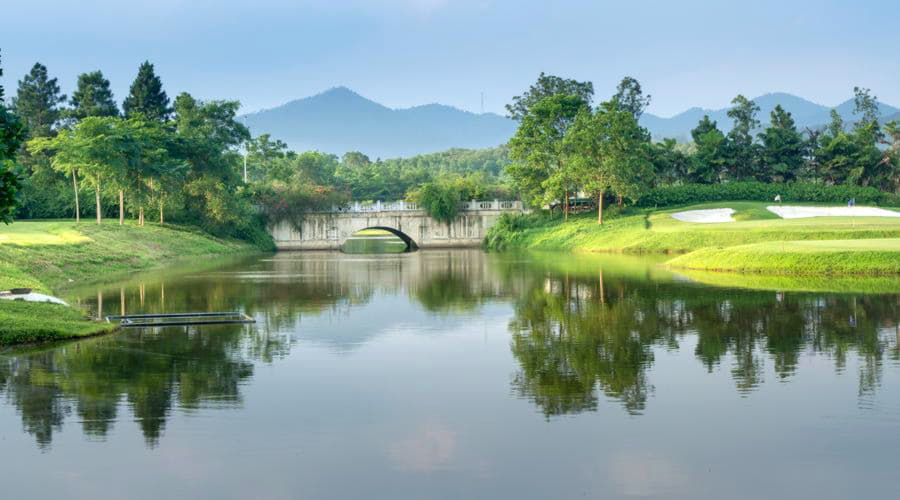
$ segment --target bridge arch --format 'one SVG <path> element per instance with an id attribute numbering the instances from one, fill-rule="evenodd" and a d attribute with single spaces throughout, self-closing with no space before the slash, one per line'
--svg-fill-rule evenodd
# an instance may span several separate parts
<path id="1" fill-rule="evenodd" d="M 406 252 L 417 251 L 419 247 L 415 241 L 408 235 L 402 231 L 388 226 L 379 226 L 369 226 L 361 228 L 353 232 L 354 235 L 360 231 L 371 229 L 376 229 L 386 231 L 401 239 L 406 245 Z M 346 242 L 346 238 L 341 244 L 341 249 Z"/>

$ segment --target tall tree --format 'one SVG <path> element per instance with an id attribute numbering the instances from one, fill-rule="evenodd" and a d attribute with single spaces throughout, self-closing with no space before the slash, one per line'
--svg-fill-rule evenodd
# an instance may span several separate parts
<path id="1" fill-rule="evenodd" d="M 163 89 L 161 80 L 155 73 L 154 66 L 149 61 L 145 61 L 140 67 L 136 78 L 130 88 L 129 94 L 123 102 L 123 110 L 126 116 L 131 117 L 139 112 L 151 120 L 166 121 L 172 112 L 169 99 Z"/>
<path id="2" fill-rule="evenodd" d="M 47 137 L 53 135 L 62 111 L 60 107 L 66 100 L 66 96 L 62 94 L 56 78 L 49 78 L 47 68 L 40 63 L 36 63 L 30 71 L 18 84 L 17 94 L 12 100 L 12 105 L 18 115 L 25 121 L 30 137 Z"/>
<path id="3" fill-rule="evenodd" d="M 760 174 L 758 167 L 759 149 L 754 142 L 753 131 L 759 127 L 760 123 L 756 117 L 760 109 L 757 104 L 742 95 L 739 95 L 732 100 L 733 107 L 726 113 L 734 122 L 734 126 L 728 134 L 726 143 L 729 175 L 734 179 L 747 179 Z"/>
<path id="4" fill-rule="evenodd" d="M 582 96 L 561 94 L 545 98 L 534 105 L 524 117 L 516 133 L 509 143 L 510 157 L 513 161 L 507 168 L 508 173 L 527 201 L 532 204 L 553 203 L 558 200 L 562 201 L 564 216 L 568 217 L 568 196 L 573 185 L 574 176 L 564 154 L 564 138 L 567 130 L 574 121 L 579 112 L 588 108 Z"/>
<path id="5" fill-rule="evenodd" d="M 82 120 L 70 129 L 63 129 L 57 136 L 50 138 L 35 138 L 28 142 L 29 150 L 34 153 L 53 152 L 51 161 L 54 168 L 67 173 L 79 171 L 95 190 L 96 210 L 96 220 L 99 225 L 102 219 L 101 193 L 107 182 L 120 186 L 127 175 L 130 147 L 127 135 L 123 129 L 121 119 L 113 117 L 89 117 Z"/>
<path id="6" fill-rule="evenodd" d="M 804 163 L 805 146 L 803 138 L 797 129 L 791 114 L 784 109 L 778 104 L 771 113 L 770 120 L 770 125 L 759 137 L 763 145 L 763 157 L 766 168 L 763 180 L 768 181 L 774 180 L 784 182 L 796 180 Z"/>
<path id="7" fill-rule="evenodd" d="M 0 221 L 10 224 L 17 202 L 17 197 L 21 182 L 14 161 L 17 151 L 26 138 L 26 129 L 22 121 L 14 114 L 7 109 L 4 99 L 4 89 L 0 84 Z M 0 65 L 0 77 L 2 77 L 2 65 Z"/>
<path id="8" fill-rule="evenodd" d="M 70 99 L 70 108 L 66 113 L 67 117 L 78 120 L 91 116 L 119 116 L 119 111 L 111 90 L 109 81 L 103 75 L 100 70 L 88 73 L 84 73 L 78 76 L 77 87 Z"/>
<path id="9" fill-rule="evenodd" d="M 862 127 L 873 122 L 877 122 L 881 115 L 880 108 L 878 103 L 877 96 L 873 96 L 869 88 L 854 87 L 854 115 L 858 116 L 859 120 L 857 126 Z"/>
<path id="10" fill-rule="evenodd" d="M 717 127 L 717 123 L 705 115 L 695 128 L 690 132 L 697 149 L 696 153 L 691 158 L 688 171 L 688 180 L 691 182 L 707 184 L 715 183 L 719 181 L 726 160 L 725 156 L 726 140 L 725 135 Z"/>
<path id="11" fill-rule="evenodd" d="M 569 95 L 579 97 L 586 105 L 590 106 L 594 91 L 592 82 L 582 82 L 572 79 L 567 79 L 541 72 L 535 84 L 531 85 L 527 91 L 521 95 L 512 98 L 512 103 L 506 105 L 508 117 L 521 122 L 530 111 L 532 107 L 545 98 L 556 95 Z"/>
<path id="12" fill-rule="evenodd" d="M 614 97 L 611 101 L 602 103 L 593 114 L 583 109 L 566 133 L 565 149 L 568 161 L 575 173 L 576 184 L 598 198 L 598 225 L 603 223 L 603 199 L 607 190 L 612 190 L 620 202 L 625 198 L 636 200 L 651 181 L 653 171 L 650 159 L 650 137 L 648 132 L 639 125 L 635 116 Z"/>
<path id="13" fill-rule="evenodd" d="M 651 101 L 651 95 L 644 95 L 639 81 L 632 77 L 626 75 L 617 86 L 617 90 L 613 98 L 621 108 L 631 113 L 637 121 L 649 105 Z"/>

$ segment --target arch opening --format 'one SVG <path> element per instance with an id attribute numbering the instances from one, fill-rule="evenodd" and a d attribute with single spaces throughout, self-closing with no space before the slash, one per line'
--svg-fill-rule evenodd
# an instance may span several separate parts
<path id="1" fill-rule="evenodd" d="M 409 252 L 417 250 L 418 246 L 410 236 L 397 229 L 385 226 L 373 226 L 357 230 L 341 245 L 341 250 L 346 253 L 398 253 Z"/>

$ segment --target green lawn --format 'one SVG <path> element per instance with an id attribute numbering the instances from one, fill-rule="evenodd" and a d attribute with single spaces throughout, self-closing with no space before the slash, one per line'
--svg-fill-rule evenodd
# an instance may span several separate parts
<path id="1" fill-rule="evenodd" d="M 722 248 L 707 248 L 698 250 L 671 260 L 666 265 L 675 268 L 785 274 L 900 274 L 900 238 L 880 239 L 828 240 L 806 241 L 766 242 Z"/>
<path id="2" fill-rule="evenodd" d="M 549 219 L 506 236 L 506 248 L 579 251 L 584 252 L 633 252 L 684 253 L 702 248 L 731 246 L 770 241 L 865 239 L 882 238 L 900 238 L 900 218 L 860 217 L 825 217 L 783 220 L 765 209 L 768 203 L 756 202 L 719 202 L 659 210 L 635 210 L 617 217 L 608 218 L 602 227 L 596 223 L 596 214 L 583 214 L 564 222 L 560 218 Z M 673 212 L 708 208 L 734 208 L 736 222 L 708 224 L 683 222 L 670 217 Z"/>
<path id="3" fill-rule="evenodd" d="M 252 252 L 255 248 L 245 243 L 215 238 L 192 229 L 177 226 L 150 224 L 140 228 L 130 222 L 120 227 L 115 220 L 100 225 L 87 221 L 77 224 L 71 221 L 23 221 L 0 226 L 0 291 L 15 287 L 27 287 L 39 292 L 52 294 L 54 290 L 98 280 L 100 277 L 150 268 L 184 258 Z M 100 333 L 110 330 L 109 324 L 89 321 L 79 310 L 51 304 L 26 304 L 1 300 L 0 308 L 0 343 L 39 341 Z"/>
<path id="4" fill-rule="evenodd" d="M 525 219 L 520 229 L 501 234 L 502 248 L 510 249 L 565 250 L 579 252 L 616 252 L 690 254 L 670 261 L 671 267 L 687 267 L 700 269 L 792 273 L 832 273 L 879 274 L 900 273 L 900 218 L 882 217 L 823 217 L 783 220 L 765 208 L 772 203 L 731 201 L 701 204 L 660 210 L 633 210 L 608 218 L 603 226 L 596 224 L 596 214 L 583 214 L 564 222 L 559 218 L 540 218 L 535 216 Z M 706 224 L 678 221 L 670 216 L 677 211 L 732 207 L 736 222 Z M 797 203 L 812 206 L 825 204 Z"/>

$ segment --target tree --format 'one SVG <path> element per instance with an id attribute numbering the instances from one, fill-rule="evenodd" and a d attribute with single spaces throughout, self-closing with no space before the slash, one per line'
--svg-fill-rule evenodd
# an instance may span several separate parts
<path id="1" fill-rule="evenodd" d="M 271 134 L 261 134 L 261 135 L 247 142 L 247 169 L 248 181 L 253 182 L 260 181 L 270 175 L 269 170 L 277 159 L 283 158 L 287 155 L 288 149 L 287 144 L 280 140 L 271 140 Z"/>
<path id="2" fill-rule="evenodd" d="M 856 145 L 844 129 L 843 120 L 837 110 L 831 110 L 831 121 L 819 138 L 819 142 L 815 152 L 816 162 L 820 166 L 824 180 L 831 184 L 843 183 L 847 181 L 854 163 L 854 157 L 856 153 Z"/>
<path id="3" fill-rule="evenodd" d="M 122 127 L 122 120 L 114 117 L 87 117 L 70 129 L 64 129 L 55 137 L 39 137 L 29 141 L 28 148 L 32 153 L 53 152 L 51 161 L 54 168 L 75 176 L 77 172 L 82 174 L 95 189 L 96 217 L 98 225 L 102 220 L 101 193 L 106 181 L 118 179 L 119 183 L 127 175 L 129 147 L 128 139 Z"/>
<path id="4" fill-rule="evenodd" d="M 410 195 L 411 200 L 415 202 L 427 212 L 432 218 L 449 226 L 457 217 L 460 211 L 460 204 L 463 200 L 465 195 L 461 190 L 459 185 L 453 182 L 443 181 L 424 183 Z"/>
<path id="5" fill-rule="evenodd" d="M 566 79 L 551 75 L 545 75 L 542 71 L 535 84 L 530 86 L 528 90 L 522 95 L 513 97 L 511 104 L 506 105 L 509 118 L 521 122 L 534 106 L 543 99 L 556 95 L 569 95 L 579 97 L 586 105 L 590 106 L 594 91 L 592 82 L 579 82 L 573 79 Z"/>
<path id="6" fill-rule="evenodd" d="M 708 115 L 705 116 L 691 132 L 692 137 L 697 149 L 696 153 L 692 156 L 688 172 L 688 181 L 697 183 L 708 184 L 718 182 L 725 162 L 724 153 L 726 142 L 725 136 L 717 127 L 717 123 L 709 119 Z"/>
<path id="7" fill-rule="evenodd" d="M 728 111 L 727 115 L 734 120 L 734 126 L 727 136 L 726 149 L 729 173 L 733 179 L 741 180 L 760 175 L 758 167 L 759 149 L 755 143 L 752 132 L 761 125 L 756 116 L 760 109 L 756 103 L 746 98 L 742 95 L 739 95 L 732 100 L 733 107 Z"/>
<path id="8" fill-rule="evenodd" d="M 564 216 L 568 216 L 568 195 L 573 183 L 573 173 L 564 156 L 564 138 L 567 130 L 581 111 L 588 107 L 582 96 L 558 94 L 544 99 L 534 105 L 524 117 L 515 135 L 509 142 L 511 163 L 507 168 L 507 172 L 526 200 L 531 204 L 552 203 L 556 200 L 562 200 Z"/>
<path id="9" fill-rule="evenodd" d="M 91 116 L 119 116 L 119 111 L 111 90 L 109 81 L 103 75 L 100 70 L 88 73 L 84 73 L 78 76 L 77 87 L 70 99 L 70 108 L 66 113 L 66 117 L 78 120 Z"/>
<path id="10" fill-rule="evenodd" d="M 764 181 L 777 180 L 783 182 L 796 180 L 804 163 L 805 145 L 803 138 L 797 129 L 791 114 L 784 109 L 778 104 L 771 113 L 770 120 L 770 125 L 759 137 L 763 145 L 762 153 L 766 168 Z"/>
<path id="11" fill-rule="evenodd" d="M 145 61 L 140 67 L 136 78 L 130 88 L 129 94 L 123 102 L 123 110 L 125 115 L 129 117 L 137 113 L 141 113 L 148 119 L 160 121 L 166 121 L 173 110 L 169 107 L 170 101 L 162 87 L 161 79 L 155 74 L 154 67 L 149 61 Z"/>
<path id="12" fill-rule="evenodd" d="M 687 152 L 690 147 L 696 148 L 696 145 L 692 143 L 686 144 L 680 144 L 674 139 L 663 139 L 665 140 L 653 144 L 651 150 L 651 157 L 654 167 L 654 178 L 659 182 L 667 184 L 678 184 L 688 180 L 690 168 L 690 157 Z"/>
<path id="13" fill-rule="evenodd" d="M 571 127 L 567 130 L 564 149 L 567 156 L 567 162 L 574 173 L 575 182 L 583 189 L 597 197 L 598 209 L 598 225 L 603 223 L 603 199 L 607 190 L 612 190 L 620 201 L 624 198 L 637 199 L 652 176 L 652 166 L 649 155 L 649 133 L 639 125 L 631 110 L 623 107 L 617 99 L 602 103 L 592 114 L 589 110 L 582 110 Z"/>
<path id="14" fill-rule="evenodd" d="M 618 85 L 613 100 L 623 109 L 631 113 L 637 121 L 652 101 L 650 95 L 644 95 L 640 84 L 636 79 L 626 75 Z"/>
<path id="15" fill-rule="evenodd" d="M 4 99 L 4 89 L 0 84 L 0 221 L 7 224 L 11 223 L 17 201 L 18 192 L 21 186 L 21 180 L 18 174 L 14 161 L 17 151 L 26 138 L 26 129 L 24 123 L 14 114 L 7 109 Z M 0 77 L 2 77 L 2 66 L 0 66 Z"/>
<path id="16" fill-rule="evenodd" d="M 56 78 L 49 78 L 47 68 L 40 63 L 36 63 L 29 72 L 18 84 L 17 94 L 12 100 L 12 104 L 18 115 L 25 121 L 30 137 L 47 137 L 53 135 L 61 114 L 60 104 L 65 102 L 66 96 L 60 93 L 60 89 Z"/>
<path id="17" fill-rule="evenodd" d="M 900 193 L 900 121 L 894 120 L 883 125 L 888 139 L 885 143 L 887 147 L 884 153 L 884 157 L 882 161 L 889 167 L 891 171 L 888 177 L 885 188 L 896 193 Z"/>
<path id="18" fill-rule="evenodd" d="M 871 90 L 867 88 L 854 87 L 854 114 L 860 118 L 856 125 L 859 127 L 863 127 L 874 122 L 877 122 L 881 115 L 879 103 L 876 96 L 871 95 Z"/>

